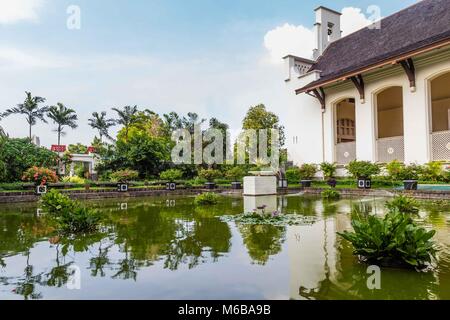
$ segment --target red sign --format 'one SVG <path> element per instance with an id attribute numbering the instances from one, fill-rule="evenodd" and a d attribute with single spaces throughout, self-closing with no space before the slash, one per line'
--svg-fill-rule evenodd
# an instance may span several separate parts
<path id="1" fill-rule="evenodd" d="M 95 153 L 95 148 L 91 146 L 89 148 L 88 146 L 87 152 L 90 153 Z"/>
<path id="2" fill-rule="evenodd" d="M 66 151 L 66 146 L 64 145 L 52 145 L 51 147 L 51 151 L 59 153 L 62 153 Z"/>

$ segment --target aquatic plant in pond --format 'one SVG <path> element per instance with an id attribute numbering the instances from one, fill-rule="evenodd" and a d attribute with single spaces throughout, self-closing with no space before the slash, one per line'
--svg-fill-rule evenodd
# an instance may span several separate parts
<path id="1" fill-rule="evenodd" d="M 431 264 L 433 258 L 437 250 L 432 239 L 436 232 L 434 230 L 430 231 L 416 225 L 410 214 L 404 213 L 397 210 L 390 212 L 383 218 L 372 215 L 363 215 L 354 213 L 352 219 L 352 225 L 354 232 L 347 231 L 337 234 L 352 243 L 354 250 L 354 254 L 360 256 L 363 261 L 384 265 L 397 266 L 406 266 L 418 268 L 423 268 Z"/>
<path id="2" fill-rule="evenodd" d="M 208 192 L 196 196 L 194 201 L 196 205 L 212 205 L 217 204 L 219 200 L 219 196 L 217 194 L 209 192 Z"/>
<path id="3" fill-rule="evenodd" d="M 50 218 L 56 225 L 58 229 L 64 233 L 75 233 L 95 231 L 100 223 L 101 218 L 99 213 L 95 210 L 90 209 L 83 206 L 78 202 L 72 200 L 67 196 L 55 190 L 52 190 L 42 197 L 41 201 L 43 210 L 50 214 Z"/>
<path id="4" fill-rule="evenodd" d="M 324 190 L 321 194 L 322 198 L 326 200 L 336 200 L 340 199 L 341 196 L 339 192 L 335 190 L 331 189 L 326 189 L 328 190 Z"/>
<path id="5" fill-rule="evenodd" d="M 419 211 L 419 202 L 413 198 L 407 196 L 401 195 L 397 195 L 399 196 L 394 197 L 394 199 L 386 203 L 386 208 L 390 211 L 396 211 L 401 212 L 407 214 L 417 214 Z"/>
<path id="6" fill-rule="evenodd" d="M 234 222 L 245 225 L 262 225 L 285 226 L 289 226 L 310 225 L 317 221 L 315 217 L 298 215 L 294 214 L 282 214 L 278 212 L 274 212 L 267 214 L 262 214 L 254 212 L 244 214 L 223 216 L 219 217 L 221 221 L 228 222 Z"/>

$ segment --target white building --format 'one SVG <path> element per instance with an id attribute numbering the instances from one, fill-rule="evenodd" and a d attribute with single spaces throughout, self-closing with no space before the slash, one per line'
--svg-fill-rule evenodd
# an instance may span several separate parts
<path id="1" fill-rule="evenodd" d="M 354 159 L 385 163 L 395 159 L 410 163 L 424 163 L 435 160 L 450 161 L 450 0 L 424 0 L 361 30 L 341 38 L 340 13 L 323 7 L 317 8 L 315 30 L 317 41 L 317 48 L 314 53 L 315 61 L 293 56 L 285 56 L 287 90 L 290 96 L 289 117 L 298 119 L 296 125 L 287 126 L 289 155 L 296 164 L 330 162 L 345 164 Z"/>

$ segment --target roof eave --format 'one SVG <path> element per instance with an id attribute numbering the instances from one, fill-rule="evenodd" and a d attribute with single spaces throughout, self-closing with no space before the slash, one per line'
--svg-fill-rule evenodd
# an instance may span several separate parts
<path id="1" fill-rule="evenodd" d="M 450 45 L 450 38 L 443 40 L 421 48 L 393 57 L 386 59 L 374 64 L 360 68 L 356 70 L 337 76 L 327 80 L 321 81 L 319 80 L 314 83 L 305 86 L 295 91 L 297 95 L 317 89 L 324 86 L 332 84 L 341 80 L 345 80 L 354 76 L 379 68 L 398 62 L 405 59 L 414 57 L 421 54 L 437 49 L 439 49 L 447 45 Z"/>

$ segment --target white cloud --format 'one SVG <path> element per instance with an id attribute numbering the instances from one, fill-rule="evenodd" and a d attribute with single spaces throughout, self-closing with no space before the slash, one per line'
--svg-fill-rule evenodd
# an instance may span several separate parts
<path id="1" fill-rule="evenodd" d="M 10 24 L 15 23 L 21 21 L 38 21 L 38 10 L 43 4 L 45 0 L 0 0 L 0 24 Z"/>
<path id="2" fill-rule="evenodd" d="M 341 24 L 341 28 L 343 32 L 342 36 L 345 36 L 363 28 L 371 24 L 373 22 L 367 18 L 360 8 L 348 7 L 342 10 Z"/>
<path id="3" fill-rule="evenodd" d="M 20 70 L 34 68 L 57 68 L 66 66 L 70 63 L 66 59 L 44 52 L 38 52 L 34 49 L 28 52 L 27 51 L 12 47 L 0 47 L 0 69 L 11 69 Z"/>
<path id="4" fill-rule="evenodd" d="M 297 26 L 287 23 L 267 32 L 264 39 L 264 43 L 269 55 L 269 60 L 273 63 L 282 63 L 282 58 L 287 55 L 290 54 L 306 58 L 312 58 L 312 52 L 315 47 L 314 31 L 313 28 L 308 28 L 302 25 Z M 341 26 L 344 36 L 356 31 L 370 24 L 371 22 L 359 8 L 347 7 L 342 9 Z"/>
<path id="5" fill-rule="evenodd" d="M 313 30 L 305 27 L 301 25 L 297 26 L 286 23 L 282 26 L 280 26 L 270 31 L 265 35 L 264 44 L 269 53 L 271 62 L 276 63 L 280 63 L 283 57 L 289 54 L 294 54 L 301 57 L 310 58 L 315 45 L 314 34 Z"/>

